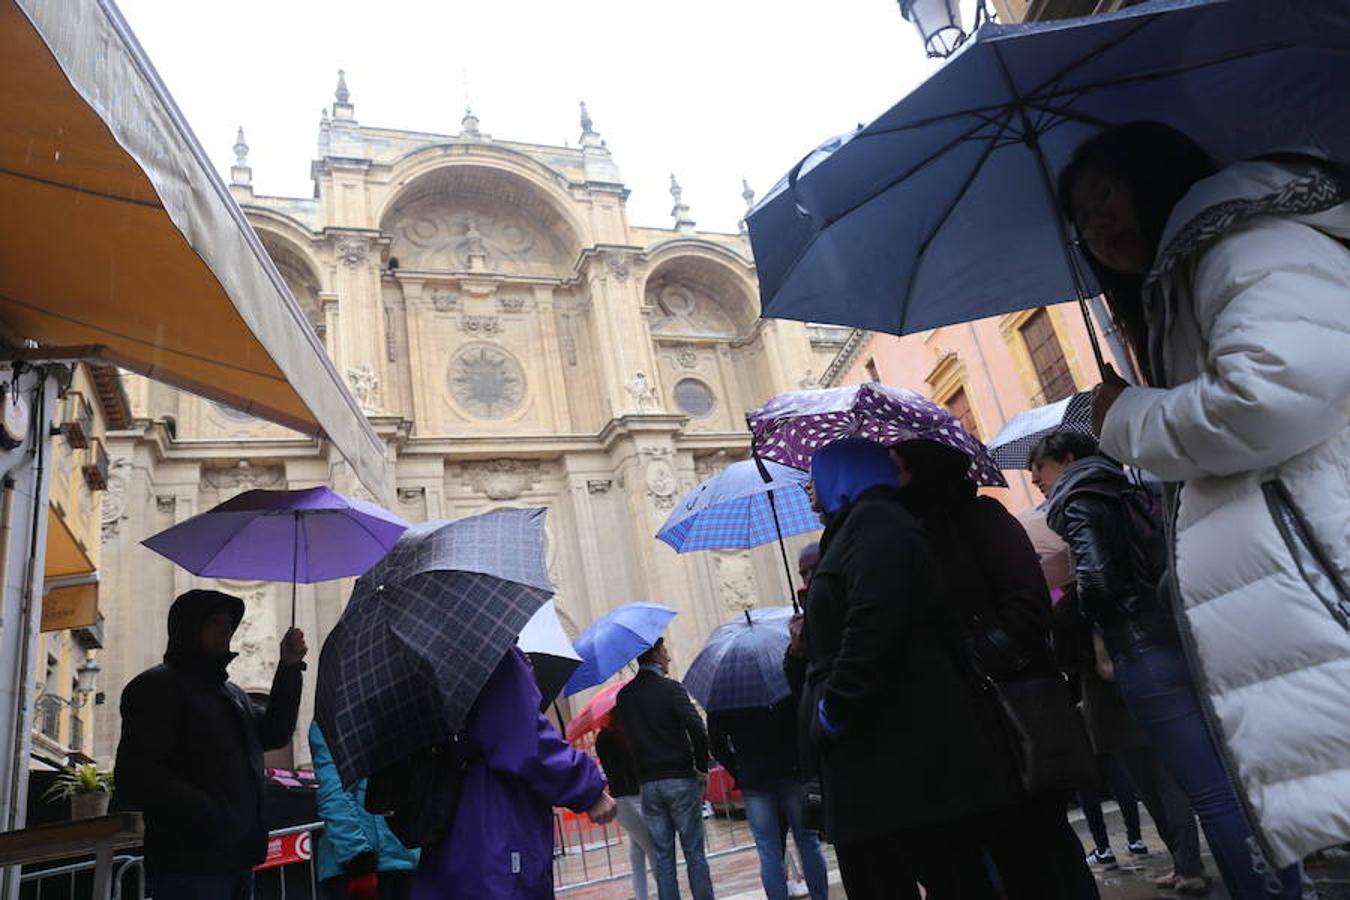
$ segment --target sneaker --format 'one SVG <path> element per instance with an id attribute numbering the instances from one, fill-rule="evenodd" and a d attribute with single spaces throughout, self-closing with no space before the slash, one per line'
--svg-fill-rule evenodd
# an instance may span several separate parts
<path id="1" fill-rule="evenodd" d="M 804 881 L 795 881 L 789 880 L 787 884 L 788 897 L 793 898 L 806 898 L 810 896 L 809 888 Z"/>
<path id="2" fill-rule="evenodd" d="M 1118 862 L 1112 850 L 1108 847 L 1104 848 L 1098 848 L 1089 854 L 1086 859 L 1089 865 L 1098 865 L 1108 869 L 1114 869 L 1118 867 Z"/>
<path id="3" fill-rule="evenodd" d="M 1205 877 L 1183 878 L 1178 877 L 1175 882 L 1175 889 L 1178 894 L 1199 897 L 1207 896 L 1210 892 L 1210 883 Z"/>
<path id="4" fill-rule="evenodd" d="M 1136 856 L 1146 856 L 1150 855 L 1150 851 L 1146 844 L 1141 840 L 1136 840 L 1128 843 L 1127 848 L 1130 854 Z"/>

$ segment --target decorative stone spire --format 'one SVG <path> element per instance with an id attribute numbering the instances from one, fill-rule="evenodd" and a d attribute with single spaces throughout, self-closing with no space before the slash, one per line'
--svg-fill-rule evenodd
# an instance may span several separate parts
<path id="1" fill-rule="evenodd" d="M 236 142 L 233 146 L 235 161 L 230 170 L 230 183 L 232 187 L 248 188 L 251 194 L 252 176 L 252 171 L 248 164 L 249 147 L 246 142 L 242 125 L 237 130 Z"/>
<path id="2" fill-rule="evenodd" d="M 462 127 L 461 136 L 472 139 L 478 139 L 481 135 L 479 129 L 479 119 L 474 114 L 471 108 L 466 105 L 465 114 L 461 122 Z"/>
<path id="3" fill-rule="evenodd" d="M 588 112 L 585 101 L 579 101 L 580 113 L 580 123 L 583 135 L 593 133 L 593 122 Z"/>
<path id="4" fill-rule="evenodd" d="M 754 190 L 749 185 L 747 180 L 743 175 L 742 182 L 742 191 L 741 196 L 745 203 L 747 215 L 754 206 L 755 194 Z M 739 223 L 739 231 L 744 236 L 748 235 L 748 227 L 746 223 L 746 218 L 742 217 Z"/>
<path id="5" fill-rule="evenodd" d="M 331 122 L 329 116 L 327 106 L 321 109 L 321 118 L 319 126 L 318 147 L 318 157 L 323 158 L 329 156 L 331 152 Z"/>
<path id="6" fill-rule="evenodd" d="M 333 118 L 340 120 L 354 120 L 354 107 L 350 100 L 350 93 L 345 80 L 345 71 L 340 69 L 338 73 L 338 80 L 335 92 L 335 102 L 333 106 Z"/>
<path id="7" fill-rule="evenodd" d="M 579 143 L 584 152 L 588 149 L 599 150 L 605 149 L 604 143 L 599 134 L 594 128 L 594 123 L 589 114 L 585 101 L 579 102 L 580 110 L 581 137 Z"/>
<path id="8" fill-rule="evenodd" d="M 676 230 L 682 233 L 693 233 L 696 222 L 690 217 L 690 209 L 683 201 L 682 197 L 683 191 L 674 173 L 670 174 L 670 193 L 674 202 L 671 214 L 674 219 Z"/>

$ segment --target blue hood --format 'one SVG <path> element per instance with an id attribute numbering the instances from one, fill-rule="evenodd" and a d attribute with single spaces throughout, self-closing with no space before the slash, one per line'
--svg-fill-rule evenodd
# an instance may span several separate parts
<path id="1" fill-rule="evenodd" d="M 845 438 L 826 445 L 814 454 L 811 463 L 811 473 L 817 499 L 826 514 L 833 515 L 868 489 L 880 485 L 898 487 L 898 470 L 887 449 L 880 444 L 863 438 Z"/>

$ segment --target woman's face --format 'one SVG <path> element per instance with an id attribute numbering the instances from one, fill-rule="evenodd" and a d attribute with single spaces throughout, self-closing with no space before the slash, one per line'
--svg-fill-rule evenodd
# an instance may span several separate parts
<path id="1" fill-rule="evenodd" d="M 1070 193 L 1070 204 L 1074 225 L 1093 256 L 1105 266 L 1122 274 L 1142 276 L 1148 272 L 1154 253 L 1142 232 L 1129 186 L 1117 176 L 1089 167 L 1076 179 Z"/>

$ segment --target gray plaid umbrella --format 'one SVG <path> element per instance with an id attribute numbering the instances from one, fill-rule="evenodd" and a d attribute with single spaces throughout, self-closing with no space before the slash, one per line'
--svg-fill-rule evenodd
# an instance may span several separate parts
<path id="1" fill-rule="evenodd" d="M 343 615 L 327 639 L 320 656 L 315 716 L 328 741 L 345 786 L 419 749 L 449 739 L 462 725 L 479 692 L 529 619 L 553 593 L 544 562 L 544 509 L 497 511 L 452 522 L 431 522 L 410 528 L 382 561 L 359 579 Z"/>
<path id="2" fill-rule="evenodd" d="M 770 706 L 789 696 L 790 688 L 783 670 L 783 658 L 790 639 L 788 626 L 793 614 L 792 607 L 780 606 L 746 610 L 743 616 L 720 626 L 713 631 L 704 647 L 690 665 L 683 680 L 686 690 L 708 711 Z"/>

